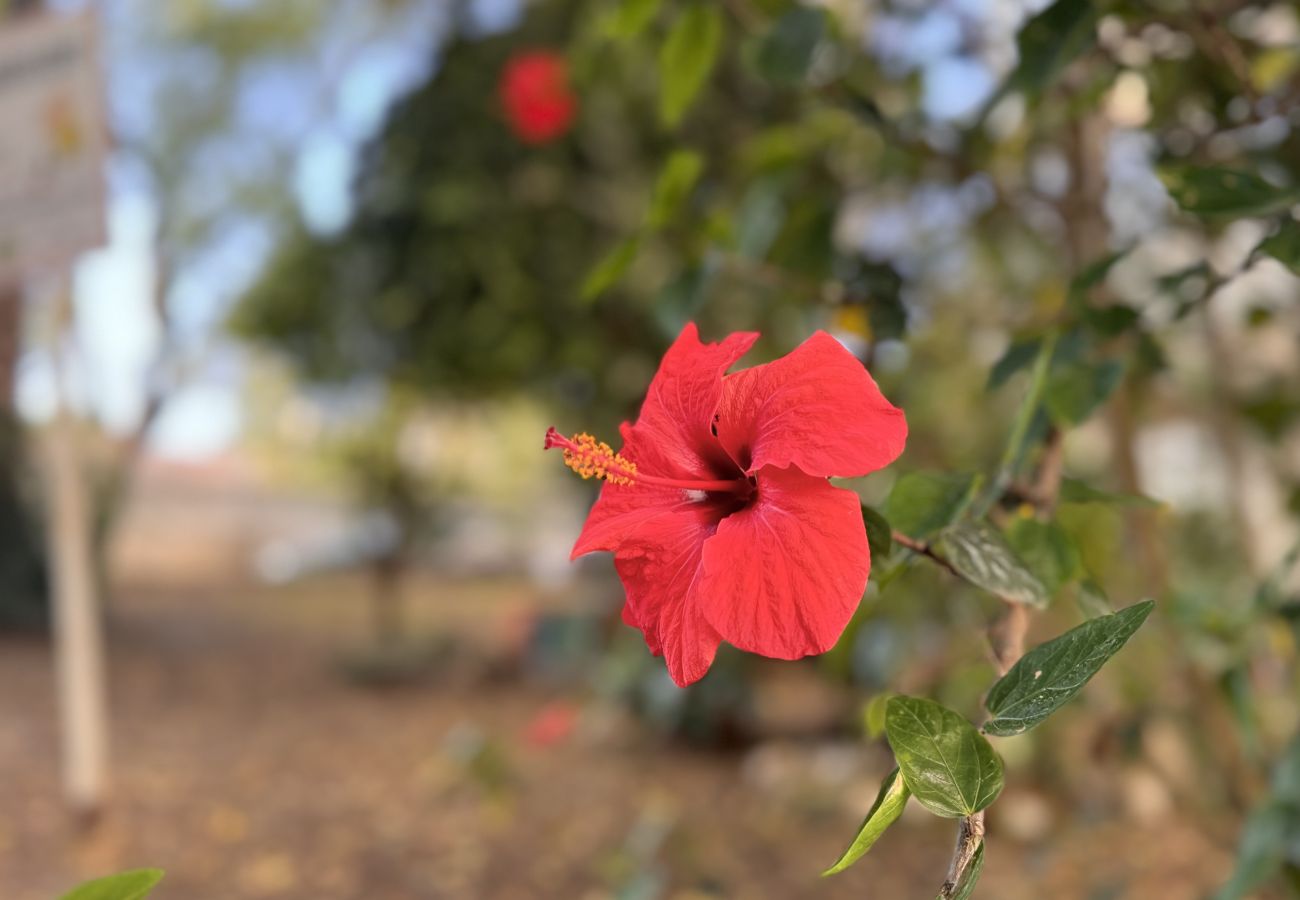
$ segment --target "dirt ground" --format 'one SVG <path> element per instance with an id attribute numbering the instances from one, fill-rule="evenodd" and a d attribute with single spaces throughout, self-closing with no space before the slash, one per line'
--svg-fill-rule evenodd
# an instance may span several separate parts
<path id="1" fill-rule="evenodd" d="M 776 743 L 740 753 L 703 752 L 667 745 L 615 711 L 522 679 L 487 680 L 453 668 L 422 684 L 383 690 L 361 687 L 338 674 L 338 653 L 364 634 L 359 580 L 337 579 L 275 590 L 248 586 L 198 590 L 181 585 L 118 590 L 111 627 L 113 796 L 99 825 L 79 832 L 59 805 L 54 693 L 49 653 L 39 638 L 0 638 L 0 899 L 51 900 L 82 878 L 146 864 L 168 870 L 157 900 L 512 898 L 928 898 L 934 895 L 950 850 L 952 828 L 913 809 L 857 867 L 832 879 L 816 877 L 849 840 L 886 764 L 877 753 L 834 744 Z M 1047 828 L 1032 840 L 1019 839 L 994 810 L 987 866 L 977 898 L 1200 898 L 1231 868 L 1231 851 L 1177 814 L 1146 822 L 1115 817 Z M 528 586 L 508 581 L 438 583 L 439 626 L 472 644 L 532 602 Z M 571 731 L 558 699 L 581 710 Z M 1008 789 L 1004 810 L 1027 802 Z"/>

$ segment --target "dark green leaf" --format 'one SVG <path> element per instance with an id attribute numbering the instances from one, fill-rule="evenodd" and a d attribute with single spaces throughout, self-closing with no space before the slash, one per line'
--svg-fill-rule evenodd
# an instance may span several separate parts
<path id="1" fill-rule="evenodd" d="M 1121 304 L 1115 304 L 1104 307 L 1084 307 L 1082 314 L 1084 322 L 1097 333 L 1106 337 L 1114 337 L 1133 329 L 1141 320 L 1140 314 L 1134 308 Z"/>
<path id="2" fill-rule="evenodd" d="M 899 769 L 895 768 L 886 778 L 873 805 L 865 818 L 855 839 L 836 862 L 821 874 L 827 876 L 841 872 L 865 855 L 883 833 L 902 813 L 910 793 L 903 778 L 899 777 Z"/>
<path id="3" fill-rule="evenodd" d="M 1072 301 L 1077 304 L 1083 302 L 1090 291 L 1103 282 L 1113 267 L 1127 256 L 1133 248 L 1129 248 L 1111 253 L 1089 264 L 1072 279 L 1069 288 L 1069 295 Z"/>
<path id="4" fill-rule="evenodd" d="M 1158 501 L 1139 494 L 1116 493 L 1097 489 L 1080 480 L 1065 477 L 1061 483 L 1059 498 L 1062 503 L 1095 503 L 1125 506 L 1156 507 L 1160 505 Z"/>
<path id="5" fill-rule="evenodd" d="M 592 268 L 585 279 L 580 292 L 583 301 L 592 301 L 615 285 L 624 275 L 636 258 L 640 241 L 638 237 L 630 237 L 616 246 Z"/>
<path id="6" fill-rule="evenodd" d="M 999 387 L 1011 378 L 1017 372 L 1028 367 L 1037 358 L 1042 341 L 1038 337 L 1012 343 L 994 365 L 990 372 L 986 388 L 991 390 Z"/>
<path id="7" fill-rule="evenodd" d="M 163 871 L 158 869 L 140 869 L 121 873 L 94 880 L 83 884 L 64 895 L 60 900 L 140 900 L 148 895 L 163 877 Z"/>
<path id="8" fill-rule="evenodd" d="M 977 480 L 976 475 L 961 473 L 914 472 L 903 475 L 895 484 L 885 504 L 884 514 L 892 525 L 902 533 L 923 540 L 948 525 L 958 516 L 968 501 Z"/>
<path id="9" fill-rule="evenodd" d="M 982 519 L 953 525 L 942 533 L 937 544 L 939 551 L 962 576 L 977 586 L 989 591 L 1006 600 L 1040 608 L 1046 607 L 1049 597 L 1046 588 L 1015 553 L 1001 533 Z"/>
<path id="10" fill-rule="evenodd" d="M 1055 597 L 1063 586 L 1079 578 L 1083 574 L 1081 561 L 1077 548 L 1062 528 L 1054 522 L 1043 522 L 1031 517 L 1017 517 L 1007 528 L 1006 535 L 1008 542 L 1019 558 L 1044 586 L 1049 596 Z"/>
<path id="11" fill-rule="evenodd" d="M 1288 218 L 1282 221 L 1277 231 L 1262 241 L 1259 250 L 1273 257 L 1285 265 L 1296 275 L 1300 275 L 1300 223 Z"/>
<path id="12" fill-rule="evenodd" d="M 673 128 L 679 123 L 710 75 L 719 53 L 723 32 L 721 11 L 713 4 L 696 3 L 687 8 L 674 23 L 661 50 L 659 64 L 661 87 L 659 110 L 662 123 Z"/>
<path id="13" fill-rule="evenodd" d="M 826 29 L 826 14 L 821 8 L 800 5 L 781 16 L 775 23 L 760 45 L 755 60 L 758 70 L 768 80 L 781 84 L 795 84 L 802 80 L 807 72 L 814 52 Z"/>
<path id="14" fill-rule="evenodd" d="M 868 539 L 871 559 L 876 562 L 883 562 L 890 554 L 892 550 L 892 530 L 890 524 L 883 515 L 871 507 L 863 504 L 862 511 Z"/>
<path id="15" fill-rule="evenodd" d="M 1087 419 L 1109 396 L 1119 384 L 1124 374 L 1124 365 L 1115 361 L 1107 361 L 1097 364 L 1079 363 L 1054 374 L 1048 379 L 1043 398 L 1044 404 L 1055 422 L 1062 426 L 1076 425 Z"/>
<path id="16" fill-rule="evenodd" d="M 698 153 L 688 150 L 676 150 L 669 158 L 658 175 L 647 220 L 650 229 L 660 229 L 670 223 L 694 187 L 703 170 L 704 160 Z"/>
<path id="17" fill-rule="evenodd" d="M 979 844 L 966 867 L 959 875 L 956 883 L 951 891 L 941 892 L 936 900 L 970 900 L 983 868 L 985 842 L 981 839 Z"/>
<path id="18" fill-rule="evenodd" d="M 1154 608 L 1153 601 L 1143 601 L 1111 615 L 1093 619 L 1026 653 L 990 691 L 985 706 L 993 717 L 983 728 L 986 733 L 997 735 L 1015 735 L 1034 727 L 1075 696 L 1088 680 L 1130 639 Z"/>
<path id="19" fill-rule="evenodd" d="M 1096 24 L 1099 12 L 1090 0 L 1058 0 L 1025 23 L 1017 38 L 1019 57 L 1017 65 L 1008 80 L 1008 86 L 1034 97 L 1040 96 L 1055 80 L 1068 64 L 1095 44 Z"/>
<path id="20" fill-rule="evenodd" d="M 982 810 L 994 801 L 1003 788 L 1003 767 L 1000 759 L 989 744 L 965 718 L 937 703 L 919 698 L 900 696 L 889 700 L 886 713 L 886 734 L 907 787 L 922 805 L 940 817 L 957 818 Z"/>
<path id="21" fill-rule="evenodd" d="M 1176 166 L 1162 168 L 1161 176 L 1170 194 L 1183 210 L 1206 218 L 1254 216 L 1268 215 L 1287 209 L 1300 199 L 1300 192 L 1296 187 L 1280 188 L 1266 181 L 1254 173 L 1221 167 Z"/>
<path id="22" fill-rule="evenodd" d="M 1275 768 L 1268 797 L 1251 813 L 1242 831 L 1237 853 L 1237 863 L 1231 878 L 1215 896 L 1213 900 L 1239 900 L 1261 887 L 1280 872 L 1288 857 L 1288 849 L 1300 845 L 1300 736 L 1293 739 Z"/>

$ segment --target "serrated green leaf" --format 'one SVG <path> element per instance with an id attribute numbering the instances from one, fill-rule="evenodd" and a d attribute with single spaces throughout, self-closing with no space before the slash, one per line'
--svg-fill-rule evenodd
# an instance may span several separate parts
<path id="1" fill-rule="evenodd" d="M 889 522 L 902 533 L 923 540 L 948 525 L 957 517 L 968 502 L 977 482 L 977 476 L 965 473 L 912 472 L 904 475 L 896 482 L 885 504 L 884 514 Z"/>
<path id="2" fill-rule="evenodd" d="M 1061 480 L 1059 500 L 1065 503 L 1096 503 L 1121 506 L 1155 507 L 1160 506 L 1159 502 L 1143 495 L 1111 492 L 1095 488 L 1082 481 L 1068 477 Z"/>
<path id="3" fill-rule="evenodd" d="M 1204 218 L 1236 217 L 1268 215 L 1287 209 L 1300 199 L 1300 191 L 1295 187 L 1279 188 L 1253 173 L 1224 167 L 1167 166 L 1161 169 L 1160 174 L 1166 188 L 1177 204 L 1185 211 Z"/>
<path id="4" fill-rule="evenodd" d="M 864 820 L 856 837 L 836 862 L 822 873 L 823 877 L 836 874 L 846 869 L 868 852 L 881 835 L 902 813 L 910 793 L 903 778 L 899 777 L 899 769 L 895 768 L 886 778 L 873 805 Z"/>
<path id="5" fill-rule="evenodd" d="M 1018 517 L 1011 522 L 1006 531 L 1007 540 L 1017 556 L 1040 581 L 1050 596 L 1055 597 L 1064 586 L 1080 577 L 1083 573 L 1082 563 L 1077 549 L 1070 538 L 1060 526 L 1053 522 L 1043 522 L 1031 517 Z"/>
<path id="6" fill-rule="evenodd" d="M 867 534 L 871 559 L 875 562 L 883 562 L 890 554 L 892 550 L 892 529 L 890 524 L 881 513 L 863 503 L 862 511 Z"/>
<path id="7" fill-rule="evenodd" d="M 1001 760 L 986 740 L 965 718 L 935 702 L 919 698 L 899 696 L 889 700 L 886 712 L 886 735 L 907 787 L 922 805 L 940 817 L 957 818 L 982 810 L 994 801 L 1003 788 L 1003 768 Z"/>
<path id="8" fill-rule="evenodd" d="M 657 178 L 647 219 L 650 229 L 660 229 L 670 223 L 694 187 L 704 169 L 704 160 L 700 154 L 689 150 L 675 150 L 662 168 Z"/>
<path id="9" fill-rule="evenodd" d="M 984 865 L 984 854 L 985 842 L 981 839 L 979 844 L 966 867 L 959 875 L 957 882 L 951 891 L 942 892 L 938 895 L 937 900 L 969 900 L 976 886 Z"/>
<path id="10" fill-rule="evenodd" d="M 659 69 L 661 88 L 659 111 L 661 120 L 667 127 L 674 127 L 679 123 L 707 80 L 716 62 L 721 45 L 723 32 L 721 11 L 713 4 L 696 3 L 687 8 L 675 21 L 661 50 L 659 61 Z"/>
<path id="11" fill-rule="evenodd" d="M 141 900 L 147 896 L 163 877 L 164 873 L 161 869 L 139 869 L 108 876 L 85 883 L 62 896 L 61 900 Z"/>
<path id="12" fill-rule="evenodd" d="M 1070 426 L 1083 422 L 1104 402 L 1121 382 L 1124 372 L 1124 366 L 1115 360 L 1095 364 L 1082 363 L 1070 366 L 1050 377 L 1044 390 L 1043 402 L 1052 418 L 1059 426 Z"/>
<path id="13" fill-rule="evenodd" d="M 1046 588 L 1015 553 L 1002 533 L 983 520 L 958 523 L 942 532 L 937 542 L 937 549 L 961 575 L 972 583 L 1007 600 L 1039 608 L 1046 607 L 1049 597 Z"/>
<path id="14" fill-rule="evenodd" d="M 755 58 L 756 67 L 763 77 L 778 84 L 795 84 L 802 80 L 808 71 L 815 50 L 825 33 L 827 24 L 825 11 L 812 6 L 797 6 L 780 17 L 762 40 Z"/>
<path id="15" fill-rule="evenodd" d="M 1037 725 L 1075 696 L 1096 673 L 1132 636 L 1147 618 L 1154 606 L 1153 601 L 1143 601 L 1111 615 L 1090 620 L 1058 637 L 1030 650 L 990 689 L 985 705 L 993 718 L 983 726 L 985 733 L 1002 736 L 1018 734 Z"/>
<path id="16" fill-rule="evenodd" d="M 582 301 L 589 302 L 595 299 L 615 285 L 624 275 L 634 261 L 639 250 L 640 241 L 639 237 L 631 237 L 619 243 L 591 269 L 584 281 L 580 291 Z"/>
<path id="17" fill-rule="evenodd" d="M 1295 274 L 1300 276 L 1300 222 L 1287 218 L 1281 222 L 1278 230 L 1263 240 L 1258 249 L 1278 260 Z"/>

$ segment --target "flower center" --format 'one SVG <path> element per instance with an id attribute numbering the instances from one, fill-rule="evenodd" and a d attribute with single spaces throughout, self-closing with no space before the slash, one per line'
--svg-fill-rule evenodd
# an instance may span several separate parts
<path id="1" fill-rule="evenodd" d="M 672 479 L 639 472 L 635 463 L 614 452 L 608 443 L 598 441 L 587 433 L 578 433 L 571 439 L 563 436 L 552 427 L 545 434 L 544 449 L 562 448 L 564 464 L 585 479 L 595 478 L 615 485 L 632 486 L 639 483 L 677 488 L 687 491 L 742 493 L 749 494 L 753 487 L 749 479 L 712 480 Z"/>

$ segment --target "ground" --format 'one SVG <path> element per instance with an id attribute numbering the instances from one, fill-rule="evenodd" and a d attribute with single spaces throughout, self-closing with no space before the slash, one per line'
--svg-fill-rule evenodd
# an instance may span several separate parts
<path id="1" fill-rule="evenodd" d="M 244 583 L 199 589 L 180 583 L 118 587 L 111 618 L 112 795 L 101 821 L 83 830 L 60 807 L 52 667 L 43 639 L 0 638 L 0 896 L 8 900 L 51 900 L 79 879 L 128 867 L 157 866 L 168 871 L 157 900 L 512 898 L 930 898 L 943 877 L 953 829 L 913 808 L 860 865 L 833 879 L 816 877 L 850 838 L 888 760 L 881 751 L 841 741 L 784 740 L 737 752 L 691 750 L 650 735 L 615 709 L 591 702 L 587 693 L 512 677 L 485 678 L 479 666 L 452 666 L 422 684 L 384 689 L 361 686 L 339 674 L 339 653 L 364 636 L 360 579 L 337 577 L 277 590 Z M 1010 789 L 990 820 L 993 836 L 979 898 L 1200 898 L 1231 866 L 1231 831 L 1209 834 L 1181 814 L 1146 821 L 1120 816 L 1073 824 L 1047 801 Z M 420 619 L 471 645 L 488 645 L 536 599 L 528 585 L 508 580 L 424 582 L 416 592 L 417 608 L 441 610 Z M 1027 840 L 1010 815 L 1025 807 L 1058 823 Z M 573 729 L 566 728 L 569 702 L 581 710 Z"/>

